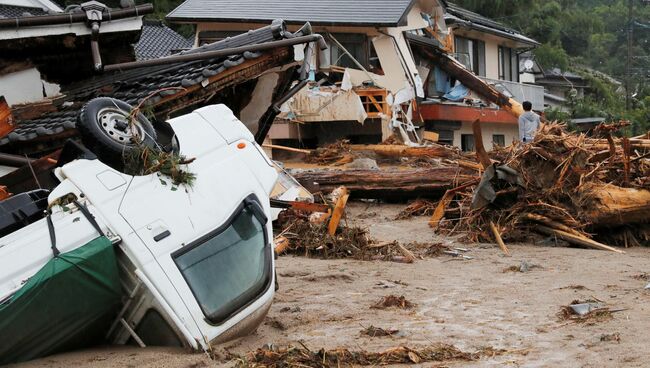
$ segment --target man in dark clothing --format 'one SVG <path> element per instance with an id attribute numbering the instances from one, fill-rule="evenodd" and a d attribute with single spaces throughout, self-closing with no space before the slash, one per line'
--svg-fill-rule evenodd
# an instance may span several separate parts
<path id="1" fill-rule="evenodd" d="M 525 112 L 518 118 L 519 134 L 520 140 L 525 143 L 529 143 L 533 141 L 534 137 L 540 126 L 540 117 L 536 113 L 532 112 L 532 105 L 530 101 L 526 101 L 522 104 Z"/>

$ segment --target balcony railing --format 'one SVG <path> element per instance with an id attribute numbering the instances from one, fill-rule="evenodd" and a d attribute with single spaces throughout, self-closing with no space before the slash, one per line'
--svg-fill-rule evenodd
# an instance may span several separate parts
<path id="1" fill-rule="evenodd" d="M 481 77 L 481 79 L 492 85 L 506 95 L 513 98 L 518 102 L 529 101 L 532 103 L 534 110 L 540 111 L 544 111 L 544 88 L 540 86 L 509 81 L 501 80 L 497 80 Z"/>

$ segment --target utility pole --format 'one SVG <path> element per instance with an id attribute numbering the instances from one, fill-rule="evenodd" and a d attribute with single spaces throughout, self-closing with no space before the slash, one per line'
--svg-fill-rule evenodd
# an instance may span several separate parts
<path id="1" fill-rule="evenodd" d="M 634 26 L 633 15 L 633 7 L 634 5 L 633 0 L 628 0 L 628 20 L 627 39 L 627 50 L 626 73 L 626 111 L 630 111 L 631 99 L 631 89 L 632 85 L 631 80 L 631 63 L 632 55 L 633 33 Z"/>

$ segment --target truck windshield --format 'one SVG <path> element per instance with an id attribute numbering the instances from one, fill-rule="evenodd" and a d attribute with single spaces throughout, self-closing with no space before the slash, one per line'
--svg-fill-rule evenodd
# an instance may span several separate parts
<path id="1" fill-rule="evenodd" d="M 189 245 L 172 256 L 195 296 L 204 314 L 211 323 L 219 324 L 260 295 L 266 288 L 270 280 L 270 246 L 266 246 L 265 227 L 248 207 L 244 206 L 227 225 L 194 243 Z"/>

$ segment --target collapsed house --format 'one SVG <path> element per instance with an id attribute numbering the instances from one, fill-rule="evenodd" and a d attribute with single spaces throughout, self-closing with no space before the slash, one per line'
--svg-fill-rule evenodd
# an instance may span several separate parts
<path id="1" fill-rule="evenodd" d="M 299 68 L 306 69 L 302 61 L 305 57 L 295 52 L 294 45 L 310 43 L 307 54 L 318 47 L 313 45 L 321 36 L 311 34 L 308 25 L 293 33 L 287 32 L 285 22 L 275 21 L 270 25 L 244 34 L 187 51 L 165 58 L 134 61 L 133 46 L 129 45 L 131 57 L 118 60 L 92 58 L 90 44 L 84 51 L 90 66 L 99 64 L 90 61 L 104 60 L 115 64 L 102 63 L 99 67 L 104 73 L 92 73 L 87 77 L 80 71 L 81 78 L 60 85 L 60 92 L 54 96 L 25 104 L 14 104 L 9 107 L 11 121 L 0 141 L 0 150 L 11 155 L 15 165 L 15 155 L 26 155 L 30 157 L 43 157 L 39 163 L 32 166 L 45 172 L 53 165 L 65 140 L 79 137 L 75 124 L 81 105 L 97 96 L 113 97 L 142 108 L 151 119 L 160 122 L 206 104 L 223 103 L 231 108 L 254 134 L 265 136 L 279 110 L 277 104 L 290 92 L 291 82 L 300 78 Z M 16 192 L 32 189 L 39 186 L 26 166 L 3 178 L 3 185 Z M 47 23 L 48 19 L 27 21 L 23 19 L 20 31 L 29 32 L 35 22 Z M 24 165 L 32 159 L 17 163 Z M 41 175 L 37 171 L 36 176 L 42 180 Z M 80 23 L 85 28 L 87 23 Z"/>
<path id="2" fill-rule="evenodd" d="M 290 29 L 308 18 L 315 31 L 324 35 L 330 49 L 314 56 L 313 64 L 320 72 L 312 72 L 309 84 L 286 104 L 278 120 L 269 133 L 270 144 L 296 145 L 298 140 L 311 147 L 344 138 L 356 143 L 376 143 L 389 137 L 395 128 L 405 141 L 417 141 L 425 130 L 436 133 L 440 142 L 472 150 L 474 146 L 470 123 L 480 117 L 486 133 L 486 146 L 492 148 L 492 141 L 504 147 L 517 137 L 516 117 L 463 85 L 456 86 L 456 76 L 450 75 L 427 55 L 416 51 L 409 37 L 422 37 L 432 42 L 431 46 L 454 56 L 477 76 L 509 97 L 519 101 L 531 100 L 536 110 L 543 110 L 543 89 L 519 82 L 518 53 L 535 47 L 538 43 L 498 23 L 443 1 L 354 1 L 342 5 L 336 2 L 299 3 L 287 6 L 286 2 L 248 1 L 240 2 L 188 0 L 167 16 L 170 22 L 194 24 L 196 28 L 196 43 L 200 44 L 228 37 L 262 26 L 278 16 L 288 21 Z M 208 7 L 218 7 L 220 12 L 208 12 Z"/>

